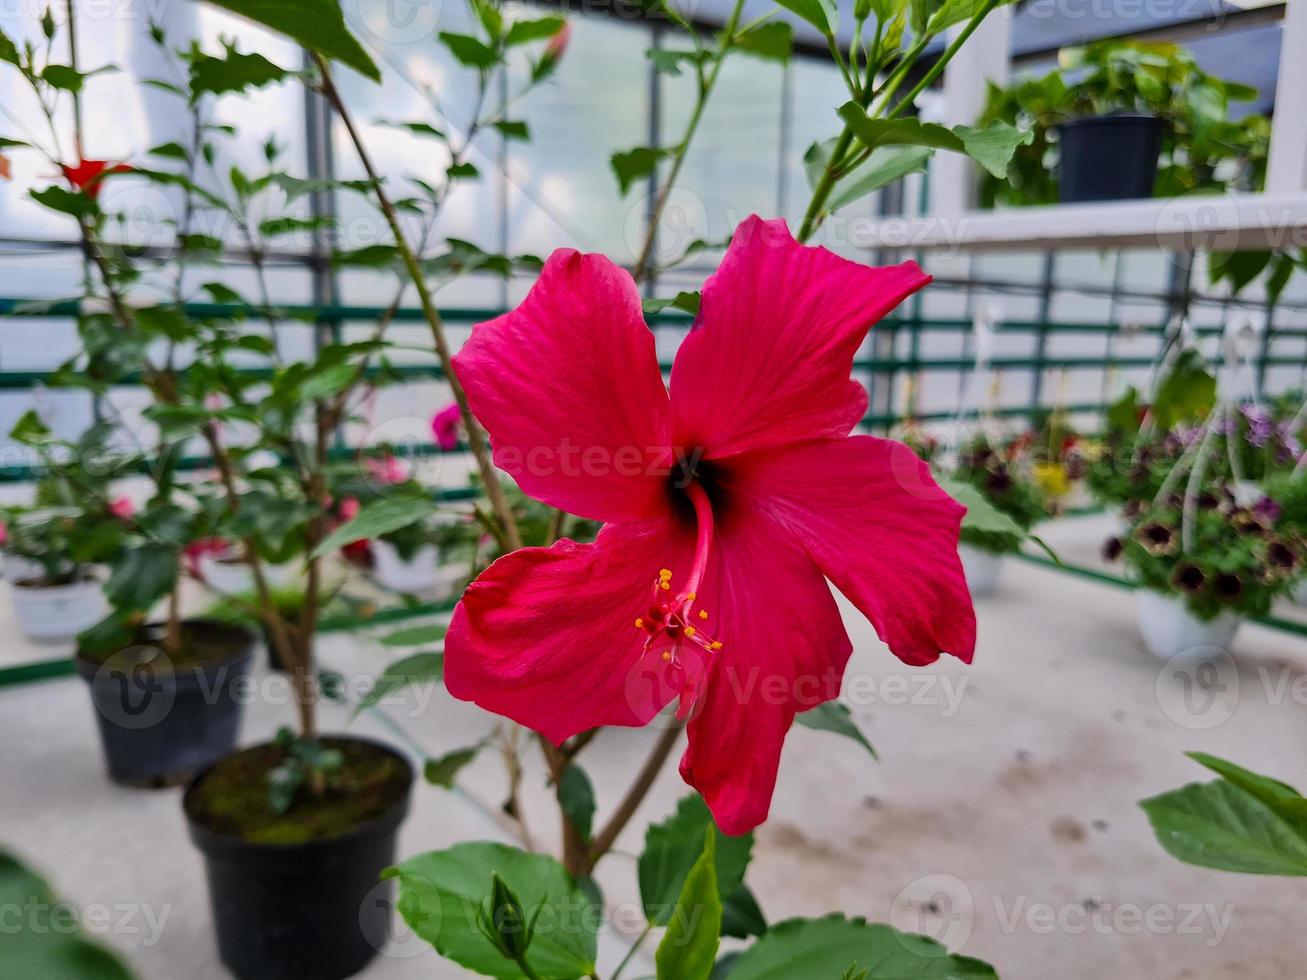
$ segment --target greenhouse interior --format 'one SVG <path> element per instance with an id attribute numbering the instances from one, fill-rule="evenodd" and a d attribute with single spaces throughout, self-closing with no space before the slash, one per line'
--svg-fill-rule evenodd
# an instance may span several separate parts
<path id="1" fill-rule="evenodd" d="M 1304 976 L 1307 851 L 1307 453 L 1307 57 L 1307 0 L 15 0 L 0 11 L 0 739 L 0 980 L 410 980 L 909 980 L 913 978 L 1295 978 Z"/>

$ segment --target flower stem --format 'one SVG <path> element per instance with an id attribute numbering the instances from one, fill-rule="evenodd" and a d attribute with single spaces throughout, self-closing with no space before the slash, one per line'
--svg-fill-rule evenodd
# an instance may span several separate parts
<path id="1" fill-rule="evenodd" d="M 361 163 L 373 187 L 374 195 L 395 241 L 395 245 L 417 291 L 422 309 L 429 326 L 444 375 L 458 406 L 466 430 L 469 447 L 477 462 L 487 495 L 510 551 L 522 547 L 522 537 L 493 463 L 485 434 L 470 408 L 466 393 L 452 366 L 452 355 L 438 310 L 421 268 L 405 237 L 393 205 L 385 191 L 367 148 L 333 81 L 329 66 L 321 55 L 313 53 L 312 57 L 321 77 L 321 90 L 344 125 Z"/>
<path id="2" fill-rule="evenodd" d="M 743 10 L 744 0 L 736 0 L 727 23 L 722 32 L 716 58 L 710 71 L 700 86 L 696 101 L 683 136 L 674 153 L 671 169 L 659 192 L 654 209 L 650 216 L 646 237 L 634 270 L 634 278 L 638 284 L 653 272 L 650 264 L 657 237 L 658 226 L 669 199 L 670 193 L 679 178 L 688 150 L 700 124 L 705 108 L 719 77 L 726 55 L 730 48 Z"/>
<path id="3" fill-rule="evenodd" d="M 678 743 L 682 729 L 679 724 L 667 729 L 661 734 L 652 751 L 627 793 L 608 822 L 595 837 L 581 867 L 581 873 L 588 875 L 601 858 L 612 848 L 620 834 L 646 797 L 663 766 Z"/>

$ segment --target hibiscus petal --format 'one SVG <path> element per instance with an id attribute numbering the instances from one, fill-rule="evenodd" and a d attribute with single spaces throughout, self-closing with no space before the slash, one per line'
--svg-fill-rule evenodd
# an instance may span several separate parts
<path id="1" fill-rule="evenodd" d="M 692 537 L 669 522 L 655 521 L 639 525 L 608 525 L 592 546 L 564 539 L 550 548 L 523 548 L 498 559 L 470 585 L 455 610 L 445 642 L 445 683 L 451 694 L 532 728 L 556 743 L 600 725 L 637 726 L 647 724 L 680 690 L 657 651 L 642 653 L 646 633 L 634 625 L 649 607 L 660 567 L 689 568 L 694 544 Z"/>
<path id="2" fill-rule="evenodd" d="M 851 647 L 831 590 L 810 557 L 785 534 L 747 514 L 741 518 L 729 512 L 719 530 L 700 597 L 700 606 L 711 613 L 704 626 L 724 645 L 710 656 L 708 679 L 688 726 L 689 744 L 681 763 L 682 777 L 702 794 L 723 833 L 735 835 L 749 831 L 767 819 L 784 740 L 796 713 L 837 697 Z"/>
<path id="3" fill-rule="evenodd" d="M 677 354 L 671 377 L 672 430 L 675 444 L 690 449 L 703 448 L 707 459 L 801 440 L 845 436 L 866 413 L 867 395 L 862 385 L 850 378 L 853 360 L 869 328 L 908 296 L 931 280 L 912 262 L 877 269 L 843 259 L 823 248 L 798 245 L 782 219 L 764 221 L 753 215 L 738 227 L 723 261 L 704 286 L 699 317 Z"/>
<path id="4" fill-rule="evenodd" d="M 779 451 L 751 454 L 731 460 L 723 479 L 730 491 L 794 535 L 833 583 L 864 613 L 896 656 L 910 665 L 930 664 L 944 651 L 970 663 L 974 652 L 976 627 L 974 611 L 957 552 L 960 524 L 965 511 L 932 480 L 928 467 L 903 444 L 866 435 L 792 446 Z"/>
<path id="5" fill-rule="evenodd" d="M 553 253 L 526 299 L 513 311 L 477 327 L 454 361 L 455 372 L 467 391 L 471 407 L 491 436 L 495 463 L 512 475 L 526 493 L 571 513 L 604 521 L 635 521 L 661 514 L 666 510 L 667 395 L 656 357 L 654 337 L 643 320 L 639 294 L 630 275 L 602 256 L 563 248 Z"/>

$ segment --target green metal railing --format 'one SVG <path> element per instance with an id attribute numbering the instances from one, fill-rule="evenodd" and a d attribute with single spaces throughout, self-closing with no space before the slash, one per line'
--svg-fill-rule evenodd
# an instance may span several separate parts
<path id="1" fill-rule="evenodd" d="M 887 397 L 880 401 L 892 407 L 902 378 L 933 372 L 966 372 L 974 368 L 974 360 L 966 357 L 929 357 L 921 355 L 923 336 L 932 333 L 966 335 L 972 328 L 971 319 L 922 317 L 916 302 L 906 312 L 884 319 L 875 330 L 888 336 L 888 349 L 897 350 L 906 336 L 908 351 L 904 356 L 881 354 L 856 359 L 853 370 Z M 1028 334 L 1035 354 L 990 358 L 988 368 L 996 372 L 1093 371 L 1146 369 L 1154 365 L 1153 357 L 1116 357 L 1111 343 L 1104 355 L 1047 356 L 1049 340 L 1057 335 L 1104 336 L 1126 332 L 1132 337 L 1163 337 L 1165 324 L 1131 326 L 1128 331 L 1119 324 L 1102 322 L 1065 322 L 1043 319 L 1002 322 L 1000 336 Z M 276 327 L 330 327 L 334 336 L 341 336 L 345 327 L 389 316 L 396 326 L 416 326 L 426 323 L 421 309 L 342 305 L 322 306 L 290 305 L 276 307 Z M 27 319 L 73 319 L 81 310 L 76 301 L 45 302 L 0 297 L 0 317 L 8 317 L 7 325 Z M 371 616 L 322 623 L 324 631 L 354 629 L 381 622 L 448 611 L 449 604 L 423 604 L 381 609 Z M 72 673 L 72 661 L 63 659 L 0 669 L 0 686 Z M 262 310 L 238 304 L 188 303 L 185 311 L 194 317 L 247 318 L 263 328 Z M 1101 401 L 1041 406 L 1034 398 L 1029 404 L 997 406 L 984 414 L 1007 418 L 1026 416 L 1043 407 L 1058 407 L 1076 414 L 1099 413 L 1105 406 Z M 51 381 L 49 371 L 0 371 L 0 391 L 18 391 Z M 502 309 L 450 308 L 441 311 L 447 324 L 463 328 L 502 314 Z M 444 375 L 437 363 L 391 365 L 384 371 L 409 381 L 440 380 Z M 0 483 L 30 481 L 41 473 L 40 466 L 25 463 L 0 464 Z M 1130 587 L 1130 583 L 1096 569 L 1059 565 L 1033 555 L 1022 557 L 1117 586 Z M 901 414 L 893 410 L 869 413 L 861 422 L 871 429 L 888 430 L 904 420 Z M 652 327 L 688 327 L 692 318 L 675 311 L 647 316 Z M 1265 344 L 1257 366 L 1261 372 L 1273 365 L 1305 367 L 1303 357 L 1268 356 L 1269 344 Z M 475 498 L 475 487 L 443 487 L 437 492 L 444 501 Z M 433 446 L 404 447 L 413 456 L 465 453 L 464 446 L 445 451 Z M 1307 636 L 1307 625 L 1269 617 L 1264 624 Z M 913 413 L 914 420 L 939 421 L 956 417 L 956 409 Z M 212 466 L 210 458 L 199 454 L 183 459 L 179 465 L 191 471 Z M 333 459 L 352 459 L 360 447 L 342 446 L 333 451 Z M 270 368 L 251 366 L 242 372 L 253 379 L 271 377 Z M 1307 329 L 1275 329 L 1274 337 L 1307 337 Z M 1196 328 L 1199 337 L 1219 336 L 1220 327 Z M 373 378 L 385 373 L 379 369 L 368 372 Z M 661 367 L 670 371 L 670 360 Z"/>

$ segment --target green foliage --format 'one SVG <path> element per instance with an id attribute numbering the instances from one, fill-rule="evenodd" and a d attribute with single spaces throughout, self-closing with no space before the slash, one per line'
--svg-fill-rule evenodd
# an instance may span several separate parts
<path id="1" fill-rule="evenodd" d="M 1205 73 L 1186 49 L 1174 44 L 1117 40 L 1113 39 L 1061 51 L 1061 66 L 1047 75 L 1019 80 L 1009 90 L 990 84 L 987 105 L 978 125 L 1003 121 L 1031 134 L 1032 139 L 1017 150 L 1007 178 L 986 177 L 982 192 L 983 202 L 1032 205 L 1057 202 L 1058 123 L 1119 112 L 1150 114 L 1164 120 L 1163 139 L 1155 195 L 1166 198 L 1196 191 L 1259 190 L 1264 179 L 1269 139 L 1269 121 L 1252 114 L 1235 123 L 1229 119 L 1229 102 L 1255 99 L 1256 91 Z"/>
<path id="2" fill-rule="evenodd" d="M 752 833 L 729 838 L 717 830 L 707 806 L 696 793 L 681 799 L 675 814 L 661 822 L 650 826 L 646 832 L 645 846 L 638 863 L 639 886 L 646 916 L 652 925 L 668 924 L 686 879 L 702 851 L 704 833 L 710 830 L 718 836 L 715 847 L 716 877 L 722 899 L 732 895 L 740 888 L 750 859 L 754 839 Z"/>
<path id="3" fill-rule="evenodd" d="M 189 66 L 192 97 L 204 93 L 221 94 L 229 92 L 242 92 L 251 88 L 259 88 L 284 80 L 288 72 L 258 53 L 240 53 L 233 44 L 228 44 L 223 57 L 216 57 L 199 53 L 191 59 Z"/>
<path id="4" fill-rule="evenodd" d="M 900 932 L 887 925 L 833 915 L 818 919 L 793 919 L 774 925 L 735 961 L 728 975 L 731 980 L 791 980 L 795 977 L 841 977 L 853 963 L 873 964 L 873 977 L 954 980 L 996 980 L 997 974 L 989 965 L 972 958 L 949 954 L 942 945 L 927 937 Z"/>
<path id="5" fill-rule="evenodd" d="M 1159 843 L 1177 859 L 1191 864 L 1233 872 L 1295 876 L 1307 875 L 1307 801 L 1292 787 L 1215 757 L 1195 752 L 1187 755 L 1222 778 L 1206 783 L 1197 783 L 1141 801 Z"/>
<path id="6" fill-rule="evenodd" d="M 215 5 L 245 17 L 291 39 L 328 59 L 341 62 L 376 82 L 381 80 L 380 71 L 346 25 L 338 0 L 209 0 Z"/>
<path id="7" fill-rule="evenodd" d="M 45 881 L 27 867 L 13 853 L 0 849 L 0 909 L 9 910 L 0 949 L 0 976 L 39 980 L 132 980 L 133 975 L 118 957 L 103 947 L 87 940 L 78 927 L 79 913 L 71 904 L 59 901 Z"/>
<path id="8" fill-rule="evenodd" d="M 409 655 L 387 666 L 368 692 L 356 706 L 355 715 L 373 707 L 392 694 L 412 685 L 438 682 L 443 676 L 444 655 L 440 652 L 426 651 Z"/>
<path id="9" fill-rule="evenodd" d="M 815 730 L 831 732 L 849 738 L 863 747 L 875 759 L 879 759 L 876 751 L 857 726 L 847 705 L 834 701 L 829 701 L 796 715 L 795 719 L 799 724 Z"/>
<path id="10" fill-rule="evenodd" d="M 1216 398 L 1216 378 L 1208 369 L 1200 353 L 1192 348 L 1183 351 L 1160 381 L 1151 410 L 1154 423 L 1160 429 L 1169 430 L 1184 422 L 1197 422 L 1207 417 L 1214 407 Z"/>
<path id="11" fill-rule="evenodd" d="M 617 179 L 621 193 L 625 195 L 636 182 L 653 174 L 658 162 L 670 154 L 671 150 L 645 147 L 637 147 L 627 151 L 615 152 L 610 159 L 610 165 Z"/>
<path id="12" fill-rule="evenodd" d="M 717 880 L 715 855 L 717 834 L 715 828 L 708 827 L 705 834 L 701 853 L 686 877 L 665 934 L 656 951 L 656 980 L 706 980 L 711 974 L 720 940 L 723 913 Z"/>
<path id="13" fill-rule="evenodd" d="M 320 787 L 315 792 L 321 793 L 321 787 L 329 786 L 333 776 L 342 769 L 343 757 L 338 749 L 328 748 L 316 739 L 298 737 L 288 728 L 280 728 L 273 743 L 286 751 L 285 759 L 268 773 L 268 806 L 273 813 L 283 816 L 289 812 L 305 787 Z"/>
<path id="14" fill-rule="evenodd" d="M 1014 445 L 1006 447 L 995 446 L 983 435 L 963 448 L 956 468 L 946 482 L 945 489 L 969 508 L 963 523 L 961 540 L 983 550 L 999 553 L 1015 552 L 1028 536 L 1032 527 L 1047 516 L 1047 503 L 1026 471 L 1022 448 Z"/>
<path id="15" fill-rule="evenodd" d="M 472 746 L 452 750 L 436 758 L 425 760 L 423 771 L 425 780 L 432 785 L 451 790 L 460 771 L 474 760 L 486 743 L 482 741 Z"/>
<path id="16" fill-rule="evenodd" d="M 436 505 L 428 495 L 386 497 L 364 504 L 356 517 L 337 528 L 323 539 L 313 553 L 318 556 L 332 552 L 354 541 L 370 539 L 398 530 L 428 517 L 436 510 Z"/>
<path id="17" fill-rule="evenodd" d="M 494 946 L 477 927 L 477 912 L 492 899 L 492 875 L 497 875 L 535 919 L 535 934 L 525 958 L 540 980 L 571 980 L 591 974 L 595 969 L 598 918 L 582 891 L 559 863 L 547 855 L 533 854 L 500 844 L 472 842 L 416 856 L 383 873 L 384 877 L 396 879 L 400 888 L 397 907 L 410 927 L 445 957 L 474 972 L 504 980 L 524 980 L 523 970 Z"/>
<path id="18" fill-rule="evenodd" d="M 1017 147 L 1030 144 L 1033 137 L 1029 130 L 1021 130 L 1002 120 L 992 120 L 980 127 L 959 126 L 951 128 L 910 117 L 892 119 L 871 117 L 854 101 L 840 107 L 839 114 L 864 146 L 872 150 L 881 147 L 905 145 L 949 150 L 968 155 L 994 177 L 1000 179 L 1006 179 L 1008 165 Z"/>
<path id="19" fill-rule="evenodd" d="M 571 764 L 563 772 L 555 788 L 557 801 L 561 811 L 584 841 L 591 837 L 594 816 L 597 808 L 593 787 L 589 778 L 579 765 Z"/>

